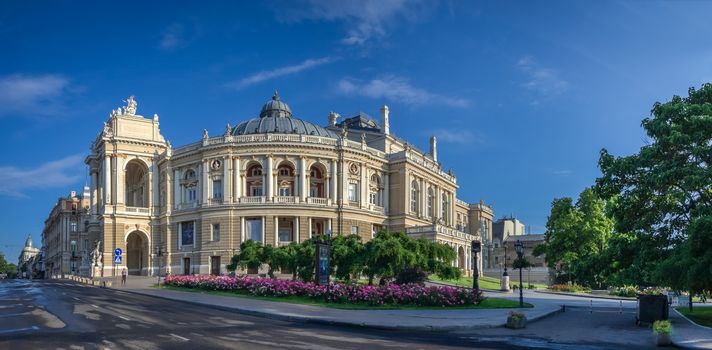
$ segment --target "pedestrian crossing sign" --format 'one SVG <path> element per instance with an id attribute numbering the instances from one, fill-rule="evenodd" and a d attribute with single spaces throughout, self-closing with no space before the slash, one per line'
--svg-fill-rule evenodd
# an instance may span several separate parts
<path id="1" fill-rule="evenodd" d="M 114 264 L 122 264 L 122 256 L 120 255 L 115 255 L 114 258 Z"/>

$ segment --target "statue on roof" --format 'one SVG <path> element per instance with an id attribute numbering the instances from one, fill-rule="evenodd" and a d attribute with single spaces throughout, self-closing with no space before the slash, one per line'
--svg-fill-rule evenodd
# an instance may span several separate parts
<path id="1" fill-rule="evenodd" d="M 207 129 L 204 129 L 203 134 L 203 139 L 208 139 L 209 137 Z"/>
<path id="2" fill-rule="evenodd" d="M 124 113 L 130 115 L 134 115 L 137 111 L 137 103 L 134 96 L 132 95 L 125 100 L 122 101 L 127 103 L 127 104 L 124 108 Z"/>
<path id="3" fill-rule="evenodd" d="M 225 137 L 230 136 L 230 135 L 232 131 L 232 127 L 229 123 L 226 125 L 226 129 L 224 135 Z"/>

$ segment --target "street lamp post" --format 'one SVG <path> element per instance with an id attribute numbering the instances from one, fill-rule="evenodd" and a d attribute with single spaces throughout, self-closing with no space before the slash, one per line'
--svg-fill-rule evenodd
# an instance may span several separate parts
<path id="1" fill-rule="evenodd" d="M 163 255 L 162 247 L 160 246 L 156 246 L 156 254 L 158 262 L 158 269 L 157 273 L 158 281 L 158 285 L 160 288 L 161 270 L 161 258 Z"/>
<path id="2" fill-rule="evenodd" d="M 471 243 L 471 251 L 473 258 L 473 287 L 472 287 L 475 292 L 479 292 L 479 276 L 478 261 L 477 256 L 481 249 L 481 242 L 473 240 Z"/>
<path id="3" fill-rule="evenodd" d="M 523 265 L 522 262 L 522 258 L 524 253 L 524 249 L 523 244 L 520 240 L 517 240 L 515 244 L 515 249 L 519 260 L 520 280 L 520 308 L 524 308 L 523 297 L 523 292 L 522 273 L 522 269 Z"/>

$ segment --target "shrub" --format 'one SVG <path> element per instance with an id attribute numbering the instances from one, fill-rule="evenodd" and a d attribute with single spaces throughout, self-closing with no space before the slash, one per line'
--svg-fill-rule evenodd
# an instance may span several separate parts
<path id="1" fill-rule="evenodd" d="M 637 294 L 644 295 L 653 295 L 658 296 L 663 295 L 663 289 L 658 287 L 647 287 L 640 292 Z"/>
<path id="2" fill-rule="evenodd" d="M 638 295 L 638 290 L 635 286 L 627 285 L 626 286 L 618 287 L 614 287 L 610 290 L 610 294 L 612 295 L 624 297 L 634 297 Z"/>
<path id="3" fill-rule="evenodd" d="M 401 285 L 393 284 L 381 286 L 348 285 L 335 283 L 331 284 L 328 293 L 326 286 L 307 282 L 266 278 L 252 277 L 202 276 L 167 276 L 164 283 L 170 286 L 208 290 L 225 291 L 240 293 L 258 296 L 283 297 L 298 296 L 318 300 L 328 300 L 335 303 L 364 304 L 373 306 L 386 305 L 447 306 L 470 305 L 478 305 L 484 298 L 481 291 L 476 292 L 469 289 L 439 286 L 427 286 L 415 284 L 407 284 Z"/>
<path id="4" fill-rule="evenodd" d="M 587 288 L 577 284 L 555 284 L 551 286 L 548 288 L 554 291 L 569 292 L 575 293 L 590 292 L 590 288 Z"/>
<path id="5" fill-rule="evenodd" d="M 510 311 L 509 316 L 509 318 L 511 318 L 516 321 L 520 320 L 518 319 L 526 318 L 526 315 L 522 312 L 514 311 Z"/>
<path id="6" fill-rule="evenodd" d="M 656 334 L 671 334 L 672 332 L 672 325 L 670 321 L 668 320 L 658 320 L 653 323 L 653 329 Z"/>
<path id="7" fill-rule="evenodd" d="M 427 279 L 428 275 L 422 270 L 416 267 L 406 267 L 400 271 L 396 277 L 395 282 L 397 284 L 408 284 L 412 283 L 417 284 L 423 284 Z"/>

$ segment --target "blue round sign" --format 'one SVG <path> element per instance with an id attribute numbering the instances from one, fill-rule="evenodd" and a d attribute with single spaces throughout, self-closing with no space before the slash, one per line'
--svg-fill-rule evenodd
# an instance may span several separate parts
<path id="1" fill-rule="evenodd" d="M 122 249 L 120 248 L 116 248 L 115 251 L 115 255 L 120 256 L 122 255 Z"/>

